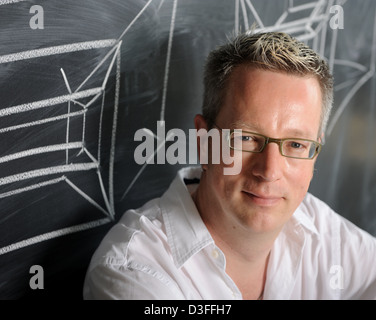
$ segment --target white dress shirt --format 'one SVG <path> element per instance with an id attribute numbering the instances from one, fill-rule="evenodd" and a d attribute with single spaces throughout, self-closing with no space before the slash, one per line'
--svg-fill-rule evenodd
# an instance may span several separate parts
<path id="1" fill-rule="evenodd" d="M 127 211 L 105 237 L 93 257 L 87 272 L 84 287 L 84 299 L 90 299 L 242 299 L 241 293 L 233 281 L 226 273 L 226 259 L 223 253 L 215 244 L 200 216 L 191 196 L 201 174 L 201 168 L 186 168 L 180 170 L 176 178 L 162 197 L 152 200 L 139 209 Z M 275 242 L 270 255 L 263 299 L 376 299 L 376 239 L 332 211 L 327 205 L 308 193 L 301 204 L 287 223 Z"/>

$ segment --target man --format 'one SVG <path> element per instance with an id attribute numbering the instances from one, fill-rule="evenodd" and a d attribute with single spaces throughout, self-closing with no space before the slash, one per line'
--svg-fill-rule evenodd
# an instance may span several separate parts
<path id="1" fill-rule="evenodd" d="M 231 148 L 232 156 L 241 162 L 241 173 L 234 175 L 223 174 L 225 168 L 232 166 L 222 161 L 218 164 L 211 160 L 199 167 L 183 169 L 163 196 L 148 203 L 138 210 L 129 210 L 105 238 L 92 259 L 85 282 L 84 297 L 88 299 L 376 299 L 376 239 L 333 212 L 328 206 L 307 192 L 314 170 L 314 163 L 320 150 L 332 103 L 333 85 L 327 64 L 311 49 L 284 33 L 265 33 L 239 36 L 231 42 L 210 53 L 206 67 L 203 115 L 197 115 L 194 120 L 196 129 L 215 130 L 228 133 L 225 140 Z M 210 151 L 210 142 L 207 149 L 198 149 L 201 153 Z"/>

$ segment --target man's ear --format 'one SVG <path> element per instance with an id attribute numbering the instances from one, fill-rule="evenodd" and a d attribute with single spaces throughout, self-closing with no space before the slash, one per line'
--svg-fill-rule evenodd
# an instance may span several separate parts
<path id="1" fill-rule="evenodd" d="M 318 139 L 318 142 L 322 144 L 326 143 L 325 142 L 325 137 L 324 132 L 322 132 Z M 316 163 L 318 156 L 316 156 L 315 160 L 314 158 L 314 163 Z"/>
<path id="2" fill-rule="evenodd" d="M 208 151 L 208 141 L 207 137 L 208 127 L 207 123 L 203 116 L 201 114 L 197 114 L 194 119 L 194 122 L 197 134 L 197 151 L 198 157 L 200 160 L 201 166 L 204 171 L 207 169 L 207 161 L 201 161 L 201 159 L 208 159 L 207 155 Z"/>
<path id="3" fill-rule="evenodd" d="M 325 144 L 325 136 L 324 132 L 322 132 L 318 139 L 318 142 L 322 144 Z"/>
<path id="4" fill-rule="evenodd" d="M 203 116 L 204 115 L 198 114 L 194 117 L 194 122 L 196 130 L 199 131 L 201 129 L 209 130 L 208 129 L 207 123 L 206 121 Z"/>

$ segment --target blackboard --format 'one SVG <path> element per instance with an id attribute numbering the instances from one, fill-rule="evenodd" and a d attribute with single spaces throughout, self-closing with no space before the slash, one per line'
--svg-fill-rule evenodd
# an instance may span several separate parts
<path id="1" fill-rule="evenodd" d="M 239 30 L 245 31 L 255 24 L 258 30 L 281 30 L 289 32 L 305 41 L 327 58 L 334 72 L 336 84 L 335 103 L 324 149 L 318 160 L 310 191 L 328 203 L 341 214 L 376 236 L 376 79 L 375 75 L 376 35 L 376 4 L 372 0 L 354 1 L 206 0 L 65 0 L 33 1 L 9 0 L 0 2 L 0 206 L 0 299 L 45 299 L 52 298 L 81 299 L 84 276 L 92 254 L 105 234 L 127 209 L 138 207 L 148 200 L 161 195 L 180 168 L 189 164 L 136 164 L 133 153 L 139 143 L 134 138 L 135 132 L 142 128 L 155 135 L 158 121 L 165 121 L 166 130 L 180 128 L 186 132 L 193 127 L 193 116 L 201 110 L 203 65 L 209 52 Z M 41 266 L 43 270 L 43 289 L 33 289 L 31 266 Z"/>

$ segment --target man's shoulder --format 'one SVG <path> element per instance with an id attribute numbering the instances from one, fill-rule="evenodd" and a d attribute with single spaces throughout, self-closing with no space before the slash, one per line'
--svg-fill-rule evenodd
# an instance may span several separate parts
<path id="1" fill-rule="evenodd" d="M 141 243 L 147 247 L 149 242 L 152 243 L 151 234 L 160 233 L 163 231 L 162 224 L 161 210 L 159 204 L 160 198 L 156 198 L 149 201 L 142 206 L 136 209 L 130 209 L 126 211 L 115 225 L 110 229 L 101 242 L 92 259 L 92 263 L 119 265 L 125 265 L 129 259 L 129 254 L 134 250 L 131 250 L 130 246 L 134 246 L 135 242 Z M 137 240 L 142 237 L 142 241 Z"/>
<path id="2" fill-rule="evenodd" d="M 297 216 L 307 225 L 311 225 L 311 228 L 321 237 L 339 236 L 345 241 L 352 239 L 353 240 L 357 237 L 358 239 L 362 238 L 366 238 L 372 241 L 376 241 L 376 239 L 368 233 L 343 216 L 339 214 L 326 203 L 310 193 L 308 193 L 297 210 Z"/>

